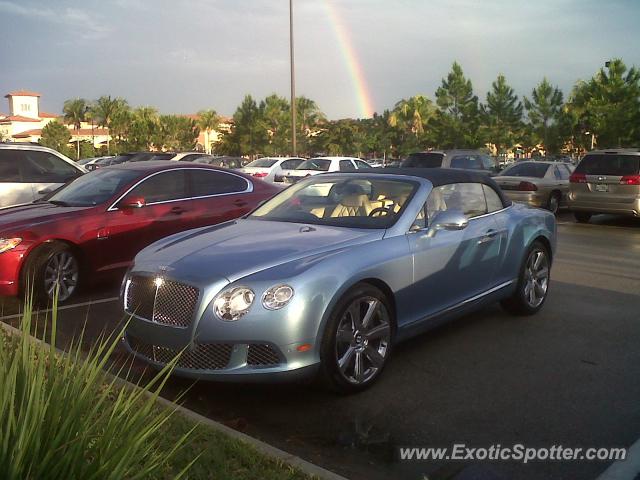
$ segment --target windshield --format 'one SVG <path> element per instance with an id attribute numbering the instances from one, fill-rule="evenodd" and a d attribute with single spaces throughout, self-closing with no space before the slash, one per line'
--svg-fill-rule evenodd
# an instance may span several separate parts
<path id="1" fill-rule="evenodd" d="M 331 160 L 325 159 L 319 159 L 315 158 L 317 159 L 312 159 L 306 160 L 300 164 L 297 168 L 299 170 L 309 170 L 324 171 L 328 171 L 331 164 Z"/>
<path id="2" fill-rule="evenodd" d="M 530 177 L 543 178 L 545 175 L 549 167 L 549 165 L 545 163 L 523 162 L 514 165 L 506 169 L 499 174 L 499 176 L 507 176 Z"/>
<path id="3" fill-rule="evenodd" d="M 246 167 L 256 167 L 269 168 L 273 166 L 278 160 L 276 159 L 265 158 L 261 158 L 254 161 L 246 165 Z"/>
<path id="4" fill-rule="evenodd" d="M 133 170 L 110 168 L 108 169 L 99 169 L 79 177 L 44 200 L 54 203 L 70 206 L 94 206 L 105 202 L 113 196 L 124 186 L 132 181 L 141 174 Z"/>
<path id="5" fill-rule="evenodd" d="M 347 227 L 352 228 L 388 228 L 394 224 L 409 201 L 417 187 L 417 183 L 409 180 L 392 180 L 366 177 L 359 175 L 337 178 L 311 178 L 304 180 L 285 190 L 257 209 L 250 217 L 254 219 Z"/>

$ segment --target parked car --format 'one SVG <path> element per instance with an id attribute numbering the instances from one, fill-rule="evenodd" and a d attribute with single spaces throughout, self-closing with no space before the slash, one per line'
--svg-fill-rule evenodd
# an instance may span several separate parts
<path id="1" fill-rule="evenodd" d="M 31 202 L 60 187 L 64 184 L 86 173 L 86 169 L 72 160 L 52 149 L 29 144 L 11 143 L 0 143 L 0 207 L 4 207 Z"/>
<path id="2" fill-rule="evenodd" d="M 232 169 L 240 169 L 243 165 L 244 159 L 240 157 L 225 156 L 221 156 L 217 157 L 208 155 L 207 156 L 203 156 L 196 159 L 194 163 L 201 163 L 223 168 Z"/>
<path id="3" fill-rule="evenodd" d="M 133 153 L 127 162 L 157 161 L 155 160 L 170 160 L 175 157 L 176 154 L 171 152 L 160 152 L 162 151 L 152 152 L 145 151 L 141 152 L 131 152 Z"/>
<path id="4" fill-rule="evenodd" d="M 555 214 L 561 206 L 566 205 L 569 188 L 569 178 L 573 170 L 573 165 L 566 163 L 547 161 L 526 161 L 513 164 L 494 177 L 495 181 L 511 200 L 527 204 L 536 207 L 545 208 Z"/>
<path id="5" fill-rule="evenodd" d="M 0 210 L 0 295 L 23 295 L 28 283 L 39 303 L 47 303 L 58 288 L 60 302 L 68 300 L 90 279 L 122 273 L 139 250 L 156 240 L 180 231 L 216 224 L 244 215 L 280 189 L 242 174 L 198 164 L 165 162 L 135 162 L 97 170 L 76 179 L 58 191 L 35 203 Z"/>
<path id="6" fill-rule="evenodd" d="M 127 153 L 123 153 L 113 157 L 104 158 L 88 165 L 87 168 L 90 171 L 107 166 L 118 165 L 129 162 L 151 161 L 158 160 L 171 160 L 175 155 L 174 153 L 160 152 L 129 152 Z"/>
<path id="7" fill-rule="evenodd" d="M 289 171 L 283 176 L 284 183 L 291 184 L 295 183 L 305 177 L 327 172 L 335 172 L 339 171 L 344 172 L 368 169 L 373 168 L 361 159 L 349 157 L 317 157 L 306 160 L 302 163 L 294 170 Z"/>
<path id="8" fill-rule="evenodd" d="M 594 151 L 585 155 L 576 168 L 570 179 L 569 206 L 578 222 L 588 222 L 593 214 L 604 213 L 619 214 L 640 217 L 640 149 L 614 149 L 607 150 Z"/>
<path id="9" fill-rule="evenodd" d="M 412 153 L 402 162 L 401 167 L 406 168 L 413 168 L 417 167 L 424 168 L 454 168 L 484 171 L 491 174 L 499 172 L 499 168 L 490 156 L 477 150 L 458 150 L 430 151 Z"/>
<path id="10" fill-rule="evenodd" d="M 204 152 L 196 152 L 190 151 L 192 152 L 182 152 L 176 153 L 168 160 L 175 161 L 193 162 L 202 157 L 209 156 Z"/>
<path id="11" fill-rule="evenodd" d="M 269 182 L 283 182 L 284 171 L 294 170 L 302 163 L 306 160 L 302 158 L 296 157 L 264 157 L 253 161 L 240 169 L 240 171 Z"/>
<path id="12" fill-rule="evenodd" d="M 123 309 L 133 317 L 125 333 L 126 347 L 144 361 L 160 369 L 182 351 L 173 372 L 177 375 L 211 380 L 246 381 L 304 377 L 319 373 L 336 389 L 353 392 L 368 387 L 379 377 L 397 342 L 486 304 L 498 301 L 510 312 L 529 315 L 540 311 L 548 294 L 551 265 L 556 243 L 555 217 L 546 211 L 510 202 L 488 175 L 456 170 L 426 169 L 372 169 L 366 172 L 332 173 L 309 177 L 284 190 L 246 217 L 218 226 L 182 233 L 160 240 L 139 252 L 123 283 Z"/>
<path id="13" fill-rule="evenodd" d="M 89 170 L 89 166 L 99 161 L 103 161 L 109 159 L 114 158 L 114 156 L 98 156 L 100 157 L 95 157 L 85 158 L 78 160 L 76 163 L 83 166 Z"/>

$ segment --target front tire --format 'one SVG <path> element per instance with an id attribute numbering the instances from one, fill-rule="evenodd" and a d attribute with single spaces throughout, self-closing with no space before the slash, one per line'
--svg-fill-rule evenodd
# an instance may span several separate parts
<path id="1" fill-rule="evenodd" d="M 59 303 L 63 303 L 71 299 L 78 292 L 80 277 L 80 263 L 74 251 L 63 243 L 53 243 L 42 247 L 32 253 L 27 260 L 23 277 L 23 291 L 28 295 L 32 293 L 34 302 L 39 306 L 51 305 L 56 294 Z"/>
<path id="2" fill-rule="evenodd" d="M 550 253 L 545 246 L 539 241 L 535 241 L 529 249 L 521 267 L 516 292 L 509 298 L 502 301 L 501 304 L 505 310 L 516 315 L 532 315 L 538 312 L 544 304 L 547 298 L 550 281 L 550 274 L 551 264 Z"/>
<path id="3" fill-rule="evenodd" d="M 320 355 L 324 381 L 331 388 L 342 393 L 354 393 L 366 389 L 377 380 L 386 365 L 391 353 L 393 334 L 393 322 L 388 300 L 380 290 L 368 284 L 361 284 L 352 289 L 338 302 L 329 319 L 322 342 Z"/>

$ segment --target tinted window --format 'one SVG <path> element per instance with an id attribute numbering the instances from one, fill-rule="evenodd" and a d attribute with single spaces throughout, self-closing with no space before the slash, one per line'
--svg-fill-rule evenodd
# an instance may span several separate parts
<path id="1" fill-rule="evenodd" d="M 422 152 L 420 153 L 415 153 L 411 154 L 402 162 L 401 166 L 405 167 L 437 168 L 441 167 L 444 156 L 442 153 L 426 152 Z"/>
<path id="2" fill-rule="evenodd" d="M 24 181 L 31 183 L 64 183 L 80 175 L 80 172 L 67 162 L 52 154 L 46 152 L 30 151 L 25 151 L 23 159 L 20 164 Z"/>
<path id="3" fill-rule="evenodd" d="M 584 157 L 575 170 L 576 173 L 582 173 L 588 175 L 611 175 L 616 176 L 635 175 L 640 173 L 640 156 L 604 154 L 592 154 Z"/>
<path id="4" fill-rule="evenodd" d="M 248 167 L 256 167 L 269 168 L 273 166 L 278 160 L 276 159 L 266 158 L 262 158 L 253 161 L 246 165 Z"/>
<path id="5" fill-rule="evenodd" d="M 132 170 L 118 169 L 115 168 L 111 169 L 100 169 L 79 177 L 61 189 L 42 200 L 60 202 L 72 206 L 90 206 L 99 204 L 105 202 L 114 196 L 123 188 L 141 174 Z"/>
<path id="6" fill-rule="evenodd" d="M 238 176 L 221 172 L 201 170 L 189 170 L 188 174 L 191 180 L 191 188 L 192 196 L 196 197 L 201 196 L 215 195 L 229 193 L 233 193 L 245 191 L 248 187 L 246 180 Z"/>
<path id="7" fill-rule="evenodd" d="M 372 166 L 365 162 L 360 160 L 355 160 L 356 166 L 359 169 L 371 169 L 372 167 Z"/>
<path id="8" fill-rule="evenodd" d="M 325 159 L 310 159 L 301 163 L 297 168 L 303 170 L 309 170 L 328 171 L 331 164 L 331 160 Z"/>
<path id="9" fill-rule="evenodd" d="M 281 169 L 287 170 L 296 168 L 304 161 L 301 159 L 290 159 L 292 160 L 287 160 L 282 162 L 280 165 Z"/>
<path id="10" fill-rule="evenodd" d="M 491 169 L 491 160 L 487 157 L 479 155 L 459 155 L 455 156 L 451 159 L 450 166 L 451 168 L 455 168 L 475 170 L 484 170 Z M 488 162 L 489 166 L 487 168 L 486 163 Z"/>
<path id="11" fill-rule="evenodd" d="M 504 207 L 502 201 L 500 197 L 494 189 L 487 185 L 483 184 L 482 186 L 485 194 L 486 203 L 487 207 L 487 212 L 489 213 L 500 210 Z"/>
<path id="12" fill-rule="evenodd" d="M 521 162 L 523 163 L 518 163 L 506 169 L 499 174 L 499 176 L 507 176 L 530 177 L 542 178 L 546 175 L 549 165 L 544 163 L 526 162 Z"/>
<path id="13" fill-rule="evenodd" d="M 339 163 L 339 167 L 340 171 L 351 171 L 355 170 L 355 168 L 350 160 L 341 160 Z"/>
<path id="14" fill-rule="evenodd" d="M 21 156 L 21 152 L 13 150 L 0 150 L 0 182 L 21 182 L 20 172 L 18 166 L 20 161 L 22 161 Z"/>
<path id="15" fill-rule="evenodd" d="M 569 178 L 572 172 L 572 170 L 569 166 L 565 165 L 560 165 L 559 168 L 561 175 L 562 180 L 569 179 Z"/>
<path id="16" fill-rule="evenodd" d="M 179 199 L 187 197 L 187 180 L 185 170 L 172 170 L 174 171 L 163 172 L 152 176 L 144 181 L 133 190 L 129 195 L 132 196 L 142 196 L 147 204 Z"/>

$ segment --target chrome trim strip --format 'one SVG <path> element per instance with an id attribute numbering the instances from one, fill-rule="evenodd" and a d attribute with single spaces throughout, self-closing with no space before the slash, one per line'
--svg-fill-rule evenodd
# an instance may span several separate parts
<path id="1" fill-rule="evenodd" d="M 193 197 L 187 197 L 163 201 L 148 203 L 149 206 L 154 205 L 169 203 L 180 201 L 192 200 L 240 194 L 253 192 L 253 186 L 252 182 L 242 176 L 235 173 L 205 168 L 191 167 L 186 167 L 182 168 L 173 168 L 159 171 L 145 177 L 137 182 L 124 193 L 114 201 L 106 211 L 117 211 L 121 210 L 114 206 L 140 184 L 149 179 L 157 175 L 168 172 L 187 170 L 201 170 L 211 172 L 216 172 L 233 176 L 243 179 L 247 184 L 247 188 L 242 191 L 209 195 Z"/>

